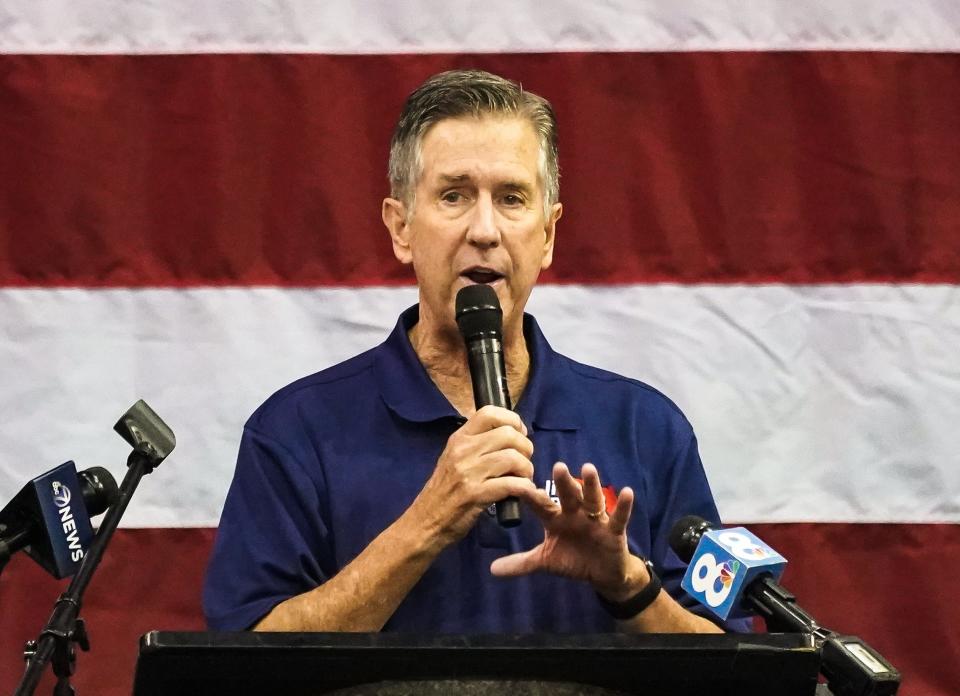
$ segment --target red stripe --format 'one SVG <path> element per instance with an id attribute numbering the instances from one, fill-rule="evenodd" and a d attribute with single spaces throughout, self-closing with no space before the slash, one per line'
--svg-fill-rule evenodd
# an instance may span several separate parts
<path id="1" fill-rule="evenodd" d="M 0 56 L 0 285 L 161 286 L 241 284 L 317 285 L 409 283 L 411 276 L 394 261 L 378 215 L 390 129 L 405 95 L 429 73 L 456 66 L 481 66 L 513 77 L 554 100 L 561 123 L 564 216 L 556 265 L 543 280 L 562 282 L 960 282 L 960 55 L 796 52 L 792 53 L 737 53 L 334 56 L 316 55 Z"/>
<path id="2" fill-rule="evenodd" d="M 783 583 L 796 593 L 801 604 L 829 627 L 863 638 L 901 670 L 905 678 L 902 693 L 912 696 L 954 696 L 960 680 L 960 633 L 960 608 L 953 593 L 953 579 L 960 576 L 960 525 L 931 525 L 768 524 L 750 527 L 790 560 Z M 139 635 L 151 629 L 201 630 L 203 623 L 200 606 L 200 586 L 214 532 L 209 529 L 145 529 L 119 531 L 88 593 L 83 613 L 91 635 L 92 653 L 81 653 L 76 685 L 79 692 L 110 696 L 130 693 Z M 20 652 L 24 641 L 37 635 L 62 587 L 22 554 L 12 560 L 0 582 L 4 622 L 0 637 L 0 693 L 11 693 L 22 670 Z"/>

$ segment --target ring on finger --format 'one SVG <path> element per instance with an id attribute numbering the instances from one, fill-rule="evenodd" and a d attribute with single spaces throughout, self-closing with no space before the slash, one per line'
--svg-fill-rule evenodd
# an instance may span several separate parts
<path id="1" fill-rule="evenodd" d="M 601 507 L 601 509 L 595 512 L 585 511 L 585 515 L 592 520 L 597 520 L 605 513 L 605 509 Z"/>

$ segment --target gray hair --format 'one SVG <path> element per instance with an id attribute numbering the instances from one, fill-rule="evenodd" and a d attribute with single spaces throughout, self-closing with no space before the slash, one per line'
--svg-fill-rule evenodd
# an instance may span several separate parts
<path id="1" fill-rule="evenodd" d="M 524 91 L 520 84 L 485 71 L 475 70 L 457 70 L 439 73 L 429 78 L 408 97 L 392 137 L 388 172 L 392 197 L 401 200 L 412 210 L 416 185 L 422 171 L 421 151 L 423 139 L 430 128 L 440 120 L 468 116 L 479 117 L 490 114 L 507 115 L 526 118 L 536 132 L 539 142 L 539 171 L 544 191 L 544 213 L 548 216 L 551 206 L 559 200 L 559 176 L 556 122 L 553 108 L 547 100 L 533 93 Z"/>

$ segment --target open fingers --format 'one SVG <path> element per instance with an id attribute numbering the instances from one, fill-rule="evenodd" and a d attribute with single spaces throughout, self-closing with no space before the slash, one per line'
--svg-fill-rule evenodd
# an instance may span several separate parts
<path id="1" fill-rule="evenodd" d="M 585 463 L 581 470 L 582 485 L 571 475 L 565 464 L 558 462 L 554 467 L 553 475 L 557 494 L 564 512 L 578 512 L 581 508 L 585 515 L 595 521 L 605 521 L 611 533 L 618 536 L 624 533 L 630 519 L 635 496 L 633 490 L 628 486 L 620 491 L 612 510 L 607 510 L 607 499 L 596 467 L 591 463 Z"/>
<path id="2" fill-rule="evenodd" d="M 562 462 L 556 462 L 553 468 L 553 479 L 555 487 L 555 491 L 564 512 L 572 513 L 580 509 L 582 502 L 582 487 L 574 478 L 570 473 L 566 465 Z"/>
<path id="3" fill-rule="evenodd" d="M 634 493 L 630 487 L 625 487 L 620 492 L 614 509 L 610 516 L 608 524 L 609 531 L 615 535 L 620 535 L 624 533 L 631 515 L 634 499 Z"/>
<path id="4" fill-rule="evenodd" d="M 600 481 L 598 472 L 595 466 L 590 463 L 585 463 L 581 470 L 581 477 L 583 481 L 583 507 L 586 514 L 592 519 L 602 519 L 606 513 L 606 501 Z"/>

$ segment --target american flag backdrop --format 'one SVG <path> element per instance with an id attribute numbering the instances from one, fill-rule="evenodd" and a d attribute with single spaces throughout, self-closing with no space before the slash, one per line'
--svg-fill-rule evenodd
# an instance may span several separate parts
<path id="1" fill-rule="evenodd" d="M 791 560 L 783 581 L 822 623 L 866 639 L 905 673 L 904 695 L 960 693 L 960 612 L 952 592 L 960 571 L 960 5 L 953 0 L 740 2 L 724 0 L 460 3 L 239 0 L 233 2 L 13 0 L 0 5 L 0 505 L 30 478 L 68 459 L 123 475 L 126 449 L 111 425 L 140 396 L 177 432 L 178 450 L 137 491 L 84 605 L 94 651 L 79 658 L 80 693 L 129 694 L 138 636 L 149 629 L 201 629 L 200 583 L 246 418 L 274 389 L 377 344 L 416 297 L 412 275 L 395 261 L 379 217 L 391 129 L 406 95 L 433 72 L 475 66 L 515 79 L 553 102 L 559 119 L 562 216 L 553 268 L 543 275 L 529 306 L 555 348 L 578 360 L 644 380 L 671 396 L 692 421 L 723 518 L 747 524 Z M 0 692 L 10 691 L 21 673 L 21 643 L 39 632 L 61 587 L 21 554 L 0 577 Z"/>

